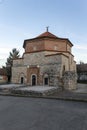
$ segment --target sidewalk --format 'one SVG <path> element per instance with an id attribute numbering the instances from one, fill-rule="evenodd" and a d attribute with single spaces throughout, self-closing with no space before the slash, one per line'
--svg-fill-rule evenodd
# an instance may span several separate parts
<path id="1" fill-rule="evenodd" d="M 70 91 L 68 90 L 64 90 L 60 92 L 57 92 L 53 94 L 48 96 L 49 97 L 58 99 L 57 98 L 59 99 L 68 100 L 84 101 L 87 101 L 87 84 L 77 84 L 77 89 L 75 90 Z"/>
<path id="2" fill-rule="evenodd" d="M 75 90 L 75 92 L 80 93 L 84 94 L 82 93 L 87 94 L 87 84 L 77 84 L 77 88 L 79 89 Z"/>
<path id="3" fill-rule="evenodd" d="M 86 93 L 82 93 L 73 91 L 63 90 L 65 91 L 58 92 L 51 95 L 49 95 L 46 97 L 52 98 L 66 100 L 79 101 L 86 101 L 87 103 L 87 94 Z"/>
<path id="4" fill-rule="evenodd" d="M 40 88 L 40 86 L 34 87 L 26 87 L 18 85 L 9 85 L 1 86 L 0 84 L 0 95 L 9 96 L 18 96 L 22 97 L 20 96 L 26 97 L 30 97 L 37 98 L 35 97 L 41 98 L 56 99 L 66 100 L 77 101 L 82 101 L 87 102 L 87 84 L 78 84 L 78 89 L 71 91 L 65 90 L 61 91 L 63 90 L 58 90 L 58 88 L 56 89 L 55 87 L 54 90 L 52 86 L 52 88 L 50 87 L 47 88 L 45 87 Z M 4 88 L 4 91 L 1 91 L 1 88 Z M 33 92 L 34 94 L 31 93 Z M 15 87 L 12 87 L 13 86 Z M 12 92 L 13 91 L 15 92 Z"/>

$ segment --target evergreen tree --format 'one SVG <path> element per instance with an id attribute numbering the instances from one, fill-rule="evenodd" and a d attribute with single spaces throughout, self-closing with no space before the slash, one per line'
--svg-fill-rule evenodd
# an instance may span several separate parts
<path id="1" fill-rule="evenodd" d="M 6 66 L 6 70 L 8 78 L 8 82 L 12 81 L 11 80 L 11 71 L 13 63 L 13 60 L 19 58 L 20 56 L 19 52 L 15 47 L 14 49 L 13 47 L 12 52 L 9 53 L 9 57 L 7 59 Z"/>
<path id="2" fill-rule="evenodd" d="M 19 52 L 15 47 L 14 49 L 13 47 L 12 52 L 9 53 L 9 57 L 7 59 L 6 66 L 9 67 L 10 66 L 11 68 L 13 64 L 13 60 L 19 58 L 20 57 Z"/>

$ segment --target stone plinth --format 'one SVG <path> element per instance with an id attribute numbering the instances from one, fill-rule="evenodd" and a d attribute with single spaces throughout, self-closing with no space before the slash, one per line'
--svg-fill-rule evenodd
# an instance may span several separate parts
<path id="1" fill-rule="evenodd" d="M 68 71 L 64 73 L 63 80 L 63 88 L 69 90 L 71 90 L 76 89 L 77 83 L 77 74 L 75 72 L 71 71 Z"/>

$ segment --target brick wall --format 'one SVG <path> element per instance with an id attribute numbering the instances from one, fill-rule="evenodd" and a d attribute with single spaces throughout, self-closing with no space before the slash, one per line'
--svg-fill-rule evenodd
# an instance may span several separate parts
<path id="1" fill-rule="evenodd" d="M 56 39 L 58 40 L 54 40 L 50 39 L 52 40 L 48 39 L 42 39 L 44 40 L 40 40 L 28 41 L 26 43 L 25 49 L 25 53 L 28 53 L 29 51 L 29 53 L 38 51 L 47 50 L 52 51 L 50 50 L 57 51 L 67 51 L 67 44 L 65 40 L 60 40 Z M 69 50 L 70 52 L 70 49 L 68 49 Z M 68 47 L 69 48 L 69 44 Z"/>
<path id="2" fill-rule="evenodd" d="M 25 53 L 30 52 L 40 51 L 45 49 L 44 42 L 44 40 L 36 40 L 34 41 L 27 42 L 29 41 L 27 41 L 25 49 Z"/>

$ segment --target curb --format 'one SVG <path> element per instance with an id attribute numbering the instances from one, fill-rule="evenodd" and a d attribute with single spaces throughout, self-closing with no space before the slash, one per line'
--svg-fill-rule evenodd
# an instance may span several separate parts
<path id="1" fill-rule="evenodd" d="M 4 93 L 0 93 L 1 96 L 9 96 L 20 97 L 24 97 L 35 98 L 39 98 L 48 99 L 59 100 L 72 101 L 83 102 L 87 102 L 87 99 L 80 98 L 68 97 L 58 97 L 54 96 L 56 97 L 50 96 L 36 96 L 26 95 L 18 94 Z"/>

